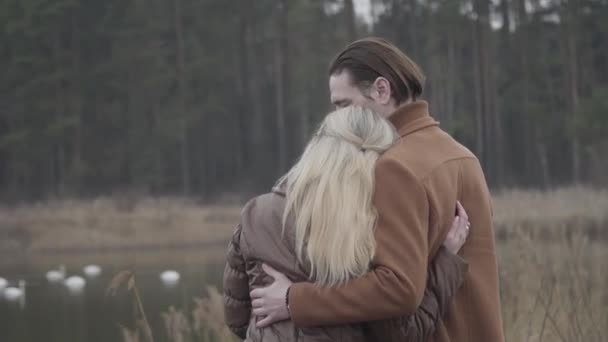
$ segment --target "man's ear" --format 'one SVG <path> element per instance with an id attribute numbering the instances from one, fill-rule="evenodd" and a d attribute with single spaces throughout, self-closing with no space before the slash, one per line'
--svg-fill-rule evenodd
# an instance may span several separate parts
<path id="1" fill-rule="evenodd" d="M 378 77 L 374 82 L 372 88 L 372 92 L 371 96 L 380 104 L 384 105 L 388 105 L 391 100 L 392 91 L 390 83 L 386 78 L 382 77 Z"/>

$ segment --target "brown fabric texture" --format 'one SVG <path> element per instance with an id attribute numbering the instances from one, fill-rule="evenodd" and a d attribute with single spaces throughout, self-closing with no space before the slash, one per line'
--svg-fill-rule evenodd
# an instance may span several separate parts
<path id="1" fill-rule="evenodd" d="M 427 268 L 443 242 L 454 216 L 456 200 L 460 200 L 467 211 L 472 226 L 468 240 L 459 254 L 470 264 L 463 286 L 449 303 L 447 314 L 431 340 L 437 341 L 480 342 L 504 342 L 498 287 L 498 278 L 492 217 L 491 199 L 480 164 L 472 153 L 439 128 L 437 122 L 429 115 L 427 102 L 417 101 L 400 107 L 389 119 L 399 131 L 400 139 L 378 161 L 376 167 L 376 189 L 373 201 L 380 215 L 376 229 L 377 252 L 370 272 L 337 288 L 320 287 L 304 282 L 292 285 L 289 296 L 292 319 L 299 327 L 320 326 L 387 319 L 415 313 L 425 296 Z"/>
<path id="2" fill-rule="evenodd" d="M 388 341 L 427 341 L 440 324 L 441 317 L 447 310 L 449 302 L 463 282 L 468 264 L 460 257 L 450 253 L 444 248 L 440 250 L 428 271 L 429 286 L 424 295 L 420 307 L 410 316 L 388 321 L 371 322 L 366 324 L 345 324 L 322 327 L 297 328 L 292 321 L 281 322 L 264 329 L 257 329 L 255 325 L 256 319 L 252 317 L 249 293 L 252 289 L 269 285 L 273 281 L 262 270 L 261 266 L 263 262 L 282 272 L 294 282 L 309 281 L 310 267 L 307 263 L 302 264 L 298 262 L 295 252 L 295 231 L 293 225 L 287 224 L 283 235 L 282 230 L 282 215 L 285 203 L 284 195 L 278 188 L 272 193 L 262 195 L 250 201 L 243 209 L 241 221 L 230 242 L 224 276 L 224 298 L 225 320 L 231 331 L 241 338 L 251 342 L 267 341 Z"/>
<path id="3" fill-rule="evenodd" d="M 446 247 L 441 247 L 435 258 L 428 268 L 427 284 L 421 305 L 416 309 L 416 314 L 383 321 L 372 322 L 367 324 L 367 341 L 430 341 L 435 332 L 437 327 L 441 322 L 442 317 L 446 314 L 450 300 L 461 286 L 467 269 L 467 264 L 459 257 L 447 251 Z"/>

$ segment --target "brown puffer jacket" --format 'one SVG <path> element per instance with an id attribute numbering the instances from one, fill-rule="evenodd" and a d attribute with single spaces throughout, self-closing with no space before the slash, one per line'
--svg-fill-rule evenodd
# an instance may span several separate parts
<path id="1" fill-rule="evenodd" d="M 366 341 L 428 341 L 446 310 L 450 299 L 462 284 L 467 267 L 464 260 L 441 247 L 428 269 L 427 288 L 422 302 L 414 315 L 390 320 L 351 325 L 311 328 L 298 328 L 290 321 L 284 321 L 263 329 L 255 328 L 256 319 L 251 313 L 250 291 L 255 288 L 268 286 L 273 280 L 263 272 L 261 265 L 265 263 L 283 273 L 294 282 L 309 281 L 310 265 L 298 263 L 295 251 L 295 228 L 288 224 L 282 234 L 282 219 L 285 203 L 285 197 L 281 189 L 274 188 L 273 192 L 256 197 L 247 204 L 242 211 L 241 222 L 238 226 L 229 245 L 226 267 L 224 273 L 224 298 L 225 320 L 231 331 L 244 340 L 253 342 L 294 341 L 347 341 L 351 342 Z"/>

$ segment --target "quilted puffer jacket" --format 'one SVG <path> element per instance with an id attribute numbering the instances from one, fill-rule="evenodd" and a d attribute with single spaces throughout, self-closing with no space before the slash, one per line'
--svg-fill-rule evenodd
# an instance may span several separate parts
<path id="1" fill-rule="evenodd" d="M 310 264 L 298 262 L 295 250 L 295 228 L 288 223 L 283 234 L 282 229 L 282 219 L 285 202 L 284 191 L 275 187 L 272 192 L 255 198 L 246 204 L 242 212 L 241 220 L 229 244 L 223 281 L 224 293 L 225 322 L 233 333 L 245 341 L 257 342 L 292 341 L 304 342 L 313 341 L 342 341 L 346 342 L 371 341 L 397 341 L 401 342 L 428 341 L 432 336 L 443 315 L 446 311 L 450 299 L 462 284 L 467 267 L 466 262 L 458 256 L 451 253 L 442 247 L 428 267 L 427 287 L 422 303 L 413 315 L 384 321 L 370 322 L 353 325 L 346 325 L 312 328 L 298 328 L 290 321 L 284 321 L 263 329 L 255 328 L 256 319 L 251 312 L 250 291 L 255 288 L 268 286 L 274 280 L 265 274 L 261 266 L 265 263 L 283 273 L 294 282 L 309 282 Z"/>

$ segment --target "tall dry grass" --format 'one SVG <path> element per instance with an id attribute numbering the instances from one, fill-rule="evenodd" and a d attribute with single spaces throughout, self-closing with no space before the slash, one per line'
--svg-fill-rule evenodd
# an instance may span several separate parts
<path id="1" fill-rule="evenodd" d="M 77 248 L 81 250 L 110 248 L 127 248 L 153 246 L 161 243 L 165 245 L 174 245 L 223 241 L 229 237 L 232 225 L 236 224 L 240 210 L 237 206 L 203 206 L 191 199 L 177 198 L 145 198 L 135 201 L 119 197 L 115 198 L 102 197 L 90 200 L 55 200 L 15 207 L 0 207 L 0 233 L 6 238 L 0 241 L 0 251 L 13 249 L 26 250 L 32 253 L 45 250 Z"/>
<path id="2" fill-rule="evenodd" d="M 158 198 L 102 197 L 90 200 L 55 200 L 13 207 L 0 206 L 0 252 L 13 249 L 26 250 L 33 253 L 42 250 L 78 247 L 83 250 L 110 247 L 133 247 L 155 245 L 161 242 L 166 245 L 176 245 L 187 243 L 223 241 L 229 238 L 234 224 L 238 221 L 240 210 L 239 205 L 226 205 L 204 206 L 192 199 L 176 198 Z M 599 230 L 608 220 L 608 191 L 581 187 L 571 187 L 546 192 L 522 190 L 506 190 L 494 194 L 494 214 L 497 231 L 507 227 L 509 235 L 513 228 L 526 228 L 561 229 L 571 226 L 575 229 L 583 229 L 594 234 L 606 234 L 607 229 Z"/>
<path id="3" fill-rule="evenodd" d="M 608 256 L 605 241 L 593 241 L 583 234 L 575 233 L 571 235 L 554 236 L 552 241 L 546 242 L 524 232 L 520 232 L 509 240 L 499 243 L 499 263 L 504 329 L 507 341 L 552 341 L 571 342 L 586 341 L 593 342 L 605 341 L 608 334 L 608 293 L 606 286 L 608 267 L 605 261 Z"/>
<path id="4" fill-rule="evenodd" d="M 577 220 L 604 222 L 608 221 L 608 190 L 583 187 L 569 187 L 546 191 L 535 191 L 516 189 L 499 191 L 493 194 L 494 212 L 494 217 L 496 225 L 505 225 L 514 226 L 527 223 L 534 223 L 542 225 L 558 225 L 565 222 L 571 222 Z"/>
<path id="5" fill-rule="evenodd" d="M 166 331 L 169 341 L 174 342 L 234 342 L 238 340 L 230 331 L 224 323 L 224 311 L 222 294 L 214 287 L 207 287 L 207 296 L 203 298 L 194 298 L 192 310 L 190 314 L 186 314 L 183 310 L 177 310 L 171 306 L 168 311 L 162 313 Z"/>

